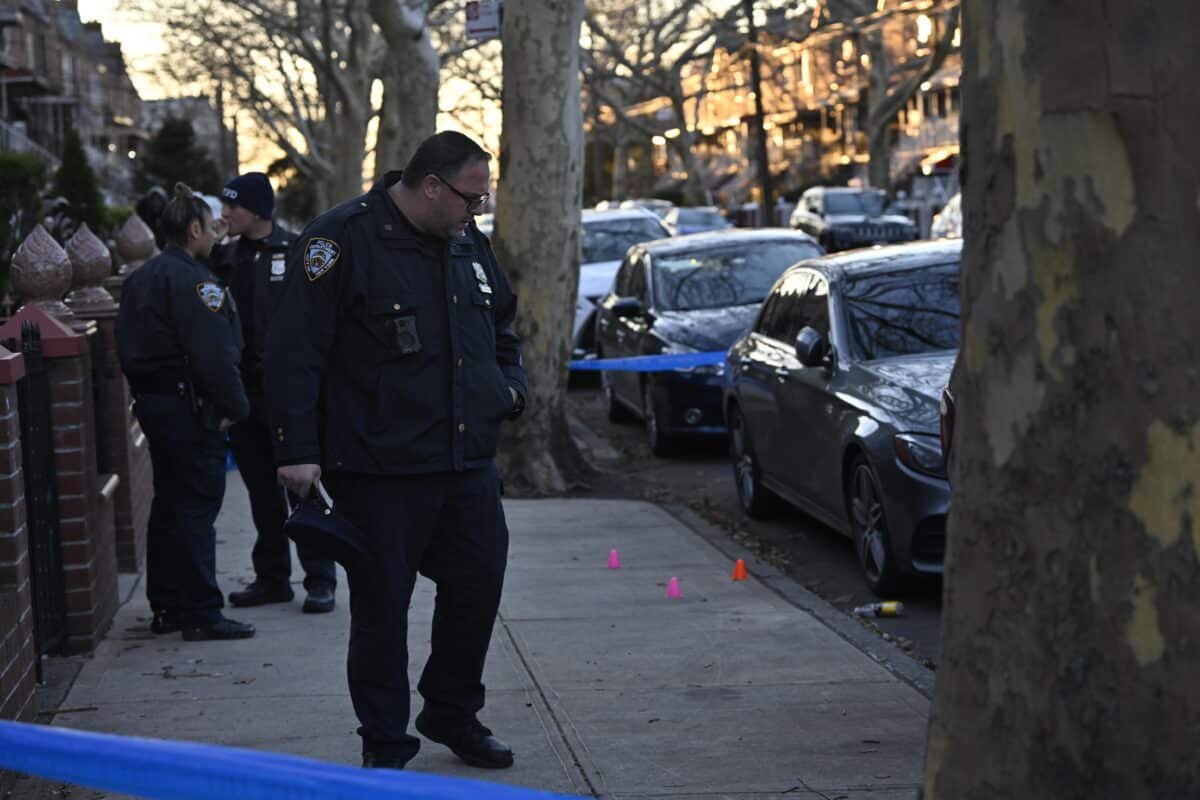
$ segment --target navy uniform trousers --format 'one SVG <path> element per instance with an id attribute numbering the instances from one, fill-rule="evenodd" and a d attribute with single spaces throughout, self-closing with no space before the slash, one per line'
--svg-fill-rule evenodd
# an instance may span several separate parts
<path id="1" fill-rule="evenodd" d="M 410 759 L 419 749 L 420 741 L 407 733 L 410 710 L 408 674 L 407 621 L 410 600 L 418 572 L 431 580 L 437 588 L 431 636 L 431 652 L 417 687 L 424 700 L 423 716 L 438 730 L 453 730 L 473 720 L 484 704 L 483 669 L 500 600 L 507 557 L 508 532 L 501 504 L 499 472 L 494 465 L 472 471 L 408 476 L 379 476 L 328 472 L 322 479 L 338 510 L 370 539 L 375 568 L 371 575 L 350 574 L 351 624 L 348 664 L 349 688 L 366 750 Z"/>
<path id="2" fill-rule="evenodd" d="M 215 565 L 215 523 L 224 497 L 226 450 L 223 434 L 202 427 L 187 398 L 172 394 L 144 393 L 136 397 L 135 413 L 148 440 L 153 470 L 153 496 L 147 534 L 147 596 L 152 609 L 177 619 L 183 627 L 200 627 L 219 621 L 224 600 L 217 584 Z"/>
<path id="3" fill-rule="evenodd" d="M 230 446 L 250 499 L 251 511 L 257 534 L 252 553 L 252 561 L 257 581 L 272 588 L 288 588 L 291 574 L 291 545 L 283 529 L 286 518 L 286 509 L 274 462 L 270 430 L 265 418 L 264 401 L 261 394 L 249 393 L 251 412 L 246 419 L 232 426 L 229 432 Z M 304 587 L 309 591 L 326 586 L 332 589 L 336 583 L 335 562 L 317 556 L 303 547 L 297 546 L 297 554 L 305 574 Z"/>

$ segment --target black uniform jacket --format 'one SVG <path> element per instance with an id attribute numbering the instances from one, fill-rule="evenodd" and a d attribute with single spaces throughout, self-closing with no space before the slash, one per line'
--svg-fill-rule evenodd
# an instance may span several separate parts
<path id="1" fill-rule="evenodd" d="M 241 364 L 242 372 L 247 391 L 253 394 L 262 392 L 262 367 L 272 310 L 282 295 L 285 282 L 289 249 L 297 235 L 275 223 L 270 234 L 257 241 L 243 236 L 214 250 L 212 260 L 216 273 L 225 283 L 235 300 L 239 311 L 245 347 Z"/>
<path id="2" fill-rule="evenodd" d="M 190 379 L 197 396 L 213 406 L 219 415 L 238 422 L 249 414 L 249 405 L 238 369 L 243 343 L 236 307 L 211 271 L 177 247 L 171 246 L 133 272 L 124 284 L 117 326 L 117 345 L 121 366 L 135 393 L 144 388 L 165 391 L 174 380 Z"/>
<path id="3" fill-rule="evenodd" d="M 448 241 L 420 233 L 403 217 L 385 190 L 400 178 L 395 171 L 376 184 L 371 191 L 318 217 L 297 239 L 281 302 L 274 312 L 266 353 L 266 390 L 277 464 L 317 463 L 328 469 L 377 474 L 417 474 L 476 468 L 488 464 L 495 453 L 499 424 L 516 413 L 509 386 L 520 393 L 522 405 L 528 389 L 518 339 L 512 329 L 517 301 L 484 236 L 472 225 L 464 236 Z"/>

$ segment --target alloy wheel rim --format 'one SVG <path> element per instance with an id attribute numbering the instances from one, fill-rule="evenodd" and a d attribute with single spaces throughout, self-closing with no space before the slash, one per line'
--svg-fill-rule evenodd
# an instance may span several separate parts
<path id="1" fill-rule="evenodd" d="M 658 428 L 656 416 L 653 407 L 651 387 L 647 384 L 644 389 L 643 394 L 643 401 L 645 420 L 648 438 L 651 448 L 657 447 L 658 439 Z"/>
<path id="2" fill-rule="evenodd" d="M 878 581 L 883 573 L 886 562 L 885 535 L 882 524 L 883 514 L 881 501 L 877 493 L 868 466 L 859 466 L 855 473 L 853 495 L 851 501 L 851 509 L 857 534 L 857 547 L 864 570 L 872 581 Z"/>
<path id="3" fill-rule="evenodd" d="M 753 461 L 745 447 L 743 428 L 741 424 L 740 416 L 734 416 L 730 430 L 733 449 L 733 461 L 736 483 L 743 506 L 748 506 L 753 502 L 755 485 L 754 487 Z"/>

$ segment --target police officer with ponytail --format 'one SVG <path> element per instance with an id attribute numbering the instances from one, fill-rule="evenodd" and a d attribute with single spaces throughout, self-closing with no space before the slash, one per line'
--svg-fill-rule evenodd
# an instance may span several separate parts
<path id="1" fill-rule="evenodd" d="M 202 261 L 209 256 L 219 229 L 207 204 L 181 183 L 157 221 L 167 248 L 130 275 L 124 286 L 117 326 L 117 345 L 121 365 L 135 399 L 135 413 L 149 442 L 154 475 L 154 494 L 147 534 L 147 595 L 154 615 L 150 630 L 160 635 L 180 631 L 186 641 L 248 638 L 255 634 L 254 627 L 222 616 L 223 598 L 216 582 L 214 525 L 225 491 L 225 430 L 248 415 L 249 405 L 238 367 L 243 344 L 236 310 L 227 293 Z"/>

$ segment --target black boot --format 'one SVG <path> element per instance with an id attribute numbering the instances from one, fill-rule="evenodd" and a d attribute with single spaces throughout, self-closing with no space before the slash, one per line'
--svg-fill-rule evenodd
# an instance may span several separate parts
<path id="1" fill-rule="evenodd" d="M 182 638 L 187 641 L 228 640 L 252 638 L 256 631 L 253 625 L 222 617 L 218 621 L 202 626 L 183 628 Z"/>
<path id="2" fill-rule="evenodd" d="M 230 592 L 229 601 L 233 606 L 244 607 L 250 607 L 268 604 L 290 602 L 294 597 L 294 593 L 290 586 L 285 585 L 276 587 L 258 581 L 254 581 L 241 590 Z"/>
<path id="3" fill-rule="evenodd" d="M 494 737 L 489 729 L 474 719 L 464 726 L 454 729 L 439 728 L 428 721 L 423 712 L 416 717 L 414 722 L 416 729 L 427 738 L 437 743 L 445 745 L 457 756 L 469 765 L 482 768 L 499 769 L 511 767 L 514 762 L 513 752 L 508 746 Z"/>
<path id="4" fill-rule="evenodd" d="M 317 586 L 309 591 L 301 609 L 305 613 L 327 613 L 332 611 L 335 605 L 334 589 L 330 586 Z"/>

